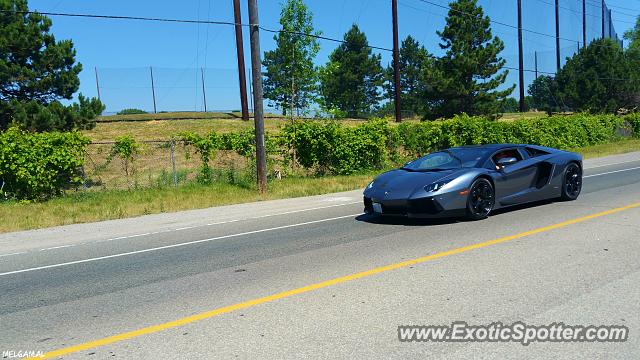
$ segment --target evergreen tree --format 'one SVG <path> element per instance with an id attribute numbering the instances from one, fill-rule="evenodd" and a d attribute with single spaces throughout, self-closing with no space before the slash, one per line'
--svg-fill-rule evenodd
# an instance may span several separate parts
<path id="1" fill-rule="evenodd" d="M 640 51 L 640 15 L 636 20 L 634 27 L 628 30 L 624 34 L 624 39 L 629 42 L 628 49 L 638 51 Z"/>
<path id="2" fill-rule="evenodd" d="M 263 74 L 264 78 L 264 97 L 268 99 L 286 115 L 291 107 L 293 98 L 293 108 L 298 109 L 306 109 L 314 99 L 317 92 L 318 75 L 313 60 L 320 48 L 318 41 L 313 37 L 304 34 L 320 35 L 319 31 L 314 33 L 313 20 L 313 15 L 302 0 L 287 0 L 283 6 L 281 12 L 280 22 L 283 31 L 274 36 L 277 46 L 274 50 L 265 52 L 263 63 L 266 70 Z"/>
<path id="3" fill-rule="evenodd" d="M 366 35 L 354 24 L 344 37 L 344 43 L 333 51 L 327 65 L 321 69 L 320 75 L 323 106 L 330 112 L 337 110 L 347 116 L 352 117 L 365 117 L 374 112 L 380 102 L 380 88 L 383 83 L 383 70 L 381 64 L 381 56 L 372 53 L 372 49 L 368 45 Z"/>
<path id="4" fill-rule="evenodd" d="M 556 98 L 557 94 L 557 84 L 554 78 L 546 75 L 540 76 L 531 83 L 528 88 L 528 92 L 531 97 L 531 103 L 530 105 L 533 109 L 545 111 L 549 113 L 554 112 L 561 111 L 561 107 Z"/>
<path id="5" fill-rule="evenodd" d="M 423 105 L 423 92 L 421 78 L 421 72 L 432 66 L 434 60 L 431 54 L 410 35 L 406 39 L 402 41 L 399 53 L 401 92 L 401 105 L 403 112 L 408 111 L 415 114 L 419 113 Z M 386 70 L 386 79 L 385 88 L 388 98 L 391 99 L 391 108 L 393 108 L 393 101 L 395 93 L 394 80 L 394 69 L 392 63 Z"/>
<path id="6" fill-rule="evenodd" d="M 28 129 L 40 131 L 55 130 L 65 130 L 75 128 L 92 128 L 95 124 L 95 117 L 103 111 L 104 107 L 98 100 L 82 98 L 80 104 L 66 107 L 59 103 L 58 99 L 70 99 L 80 86 L 78 75 L 82 69 L 81 64 L 75 62 L 76 53 L 70 40 L 57 41 L 50 31 L 52 23 L 50 19 L 37 13 L 28 13 L 27 0 L 0 0 L 0 129 L 4 129 L 13 123 L 22 125 Z"/>
<path id="7" fill-rule="evenodd" d="M 446 51 L 444 56 L 436 61 L 435 69 L 427 69 L 423 79 L 432 91 L 426 92 L 425 97 L 428 101 L 428 108 L 425 112 L 425 118 L 449 117 L 462 112 L 472 115 L 497 113 L 501 103 L 512 92 L 515 86 L 500 91 L 496 89 L 505 82 L 508 71 L 501 71 L 506 62 L 498 55 L 504 48 L 504 44 L 499 38 L 492 35 L 489 19 L 475 0 L 458 0 L 451 3 L 444 30 L 437 32 L 442 41 L 439 46 Z"/>
<path id="8" fill-rule="evenodd" d="M 631 54 L 625 53 L 616 41 L 609 39 L 601 39 L 595 41 L 568 60 L 563 68 L 558 72 L 556 79 L 558 90 L 557 99 L 568 107 L 575 110 L 613 113 L 622 108 L 630 109 L 638 106 L 638 94 L 640 94 L 640 77 L 637 59 Z"/>

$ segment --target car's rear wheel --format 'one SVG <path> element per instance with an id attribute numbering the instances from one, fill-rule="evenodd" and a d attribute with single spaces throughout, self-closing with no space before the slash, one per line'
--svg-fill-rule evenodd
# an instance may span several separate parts
<path id="1" fill-rule="evenodd" d="M 483 178 L 479 178 L 473 182 L 470 188 L 468 196 L 466 214 L 468 219 L 475 220 L 485 219 L 493 209 L 495 202 L 495 193 L 491 182 Z"/>
<path id="2" fill-rule="evenodd" d="M 562 200 L 569 201 L 576 200 L 581 193 L 582 183 L 582 170 L 576 163 L 571 163 L 566 167 L 563 182 L 561 198 Z"/>

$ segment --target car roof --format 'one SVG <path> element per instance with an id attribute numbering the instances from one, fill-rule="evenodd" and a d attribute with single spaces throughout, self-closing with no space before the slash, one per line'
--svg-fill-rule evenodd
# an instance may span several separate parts
<path id="1" fill-rule="evenodd" d="M 451 148 L 452 149 L 480 149 L 499 150 L 504 148 L 508 148 L 519 147 L 529 146 L 530 145 L 522 144 L 486 144 L 482 145 L 468 145 Z"/>

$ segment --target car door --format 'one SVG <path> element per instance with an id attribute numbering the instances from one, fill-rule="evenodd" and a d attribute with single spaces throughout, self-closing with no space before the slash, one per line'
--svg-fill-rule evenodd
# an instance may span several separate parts
<path id="1" fill-rule="evenodd" d="M 534 158 L 529 158 L 517 148 L 512 148 L 508 149 L 502 149 L 492 156 L 491 160 L 496 169 L 497 173 L 496 181 L 495 185 L 496 189 L 496 200 L 502 205 L 511 205 L 529 201 L 533 187 L 534 182 L 537 176 L 538 168 L 537 166 L 538 160 Z M 500 168 L 496 165 L 497 160 L 502 157 L 514 157 L 518 160 L 516 163 Z"/>

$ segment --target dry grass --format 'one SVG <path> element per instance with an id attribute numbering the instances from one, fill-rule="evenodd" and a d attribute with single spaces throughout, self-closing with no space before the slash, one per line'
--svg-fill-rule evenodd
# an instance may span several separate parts
<path id="1" fill-rule="evenodd" d="M 194 114 L 192 119 L 176 120 L 127 121 L 103 122 L 98 122 L 94 129 L 82 132 L 94 142 L 112 141 L 119 136 L 128 135 L 139 141 L 160 140 L 167 140 L 181 132 L 193 132 L 203 135 L 213 131 L 220 133 L 249 129 L 253 129 L 253 121 L 244 121 L 239 118 L 196 118 Z M 265 130 L 269 132 L 276 132 L 292 120 L 280 117 L 267 117 L 265 121 Z M 356 126 L 366 121 L 361 119 L 345 119 L 338 121 L 348 126 Z M 418 122 L 418 118 L 404 119 L 405 122 Z M 122 115 L 129 117 L 149 115 L 144 114 L 140 115 Z M 391 125 L 396 124 L 393 119 L 389 119 Z M 201 115 L 206 113 L 192 113 Z"/>
<path id="2" fill-rule="evenodd" d="M 259 195 L 253 186 L 245 187 L 219 183 L 208 186 L 193 184 L 175 188 L 168 187 L 128 190 L 118 190 L 98 192 L 77 193 L 40 203 L 8 203 L 0 204 L 0 216 L 3 220 L 0 224 L 0 232 L 6 232 L 71 224 L 124 218 L 149 214 L 168 212 L 274 199 L 297 197 L 352 190 L 364 187 L 375 173 L 357 175 L 315 178 L 289 178 L 269 183 L 269 193 L 263 196 Z"/>

